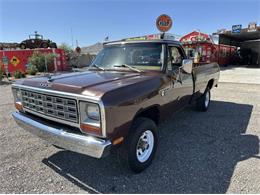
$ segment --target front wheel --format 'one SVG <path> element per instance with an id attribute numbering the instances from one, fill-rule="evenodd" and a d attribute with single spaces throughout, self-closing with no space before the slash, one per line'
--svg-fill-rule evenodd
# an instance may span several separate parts
<path id="1" fill-rule="evenodd" d="M 56 43 L 50 43 L 50 48 L 57 48 L 57 47 Z"/>
<path id="2" fill-rule="evenodd" d="M 210 104 L 210 100 L 211 96 L 210 93 L 210 89 L 207 87 L 203 95 L 197 100 L 197 105 L 196 103 L 197 110 L 201 111 L 205 111 L 203 112 L 207 111 Z"/>
<path id="3" fill-rule="evenodd" d="M 135 121 L 125 145 L 126 149 L 127 157 L 127 163 L 129 168 L 133 171 L 137 173 L 141 172 L 145 169 L 151 164 L 155 154 L 157 148 L 158 140 L 157 128 L 155 124 L 151 119 L 145 118 L 139 118 Z"/>

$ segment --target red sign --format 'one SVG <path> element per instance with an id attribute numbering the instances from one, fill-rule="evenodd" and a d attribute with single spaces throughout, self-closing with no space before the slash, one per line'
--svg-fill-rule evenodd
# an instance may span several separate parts
<path id="1" fill-rule="evenodd" d="M 81 49 L 78 45 L 75 50 L 77 53 L 81 53 Z"/>
<path id="2" fill-rule="evenodd" d="M 172 26 L 172 19 L 170 18 L 171 17 L 165 14 L 164 14 L 162 15 L 161 15 L 157 18 L 156 23 L 156 25 L 159 31 L 164 32 L 168 31 Z"/>

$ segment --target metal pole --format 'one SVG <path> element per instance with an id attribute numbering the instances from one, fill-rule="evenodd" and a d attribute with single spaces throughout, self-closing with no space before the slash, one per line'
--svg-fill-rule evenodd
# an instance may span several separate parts
<path id="1" fill-rule="evenodd" d="M 9 72 L 8 68 L 9 64 L 9 59 L 7 63 L 5 61 L 4 63 L 4 67 L 6 75 L 7 80 L 9 80 Z M 4 57 L 8 59 L 8 58 L 9 57 L 5 56 L 5 52 L 3 50 L 3 59 Z"/>
<path id="2" fill-rule="evenodd" d="M 48 72 L 47 62 L 46 55 L 44 55 L 45 59 L 45 71 Z"/>
<path id="3" fill-rule="evenodd" d="M 231 41 L 232 42 L 230 38 L 229 47 L 229 64 L 231 64 L 231 43 L 232 45 Z"/>

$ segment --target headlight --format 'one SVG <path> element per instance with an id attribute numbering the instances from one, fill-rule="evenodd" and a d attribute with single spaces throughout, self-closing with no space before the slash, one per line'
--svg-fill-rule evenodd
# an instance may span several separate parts
<path id="1" fill-rule="evenodd" d="M 14 101 L 17 102 L 21 102 L 22 101 L 22 97 L 21 90 L 17 89 L 18 88 L 13 88 L 12 91 L 13 91 Z"/>
<path id="2" fill-rule="evenodd" d="M 80 101 L 80 126 L 81 130 L 87 133 L 98 135 L 102 135 L 101 127 L 100 114 L 100 109 L 98 104 L 91 103 L 82 101 Z"/>
<path id="3" fill-rule="evenodd" d="M 17 90 L 16 92 L 17 100 L 21 102 L 22 101 L 22 97 L 21 90 Z"/>
<path id="4" fill-rule="evenodd" d="M 91 104 L 93 105 L 88 105 L 86 106 L 86 110 L 87 116 L 91 119 L 98 121 L 100 120 L 100 113 L 98 105 Z"/>

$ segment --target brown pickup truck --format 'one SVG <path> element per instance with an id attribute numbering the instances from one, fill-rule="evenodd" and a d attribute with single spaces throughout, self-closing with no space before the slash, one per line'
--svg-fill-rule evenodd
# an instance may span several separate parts
<path id="1" fill-rule="evenodd" d="M 219 76 L 219 65 L 214 63 L 193 67 L 193 61 L 188 59 L 180 43 L 176 41 L 161 37 L 156 39 L 148 37 L 135 38 L 105 43 L 103 49 L 97 56 L 87 71 L 52 75 L 17 81 L 12 87 L 17 111 L 12 114 L 17 124 L 26 130 L 61 148 L 88 155 L 99 159 L 114 151 L 119 151 L 131 170 L 140 172 L 150 165 L 155 155 L 158 142 L 158 124 L 167 117 L 193 103 L 201 111 L 206 111 L 210 103 L 210 90 L 217 85 Z"/>

